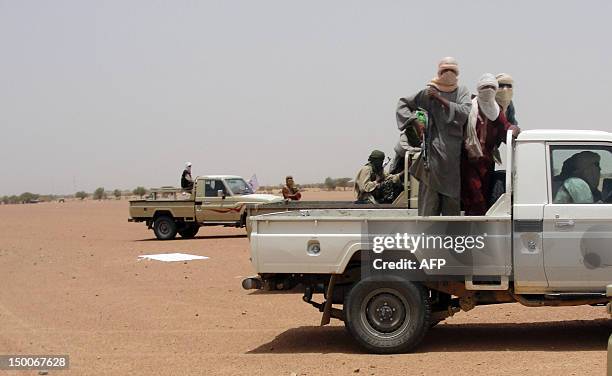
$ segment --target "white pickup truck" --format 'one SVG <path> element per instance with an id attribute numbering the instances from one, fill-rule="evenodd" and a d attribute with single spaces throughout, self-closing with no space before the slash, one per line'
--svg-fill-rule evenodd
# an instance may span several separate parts
<path id="1" fill-rule="evenodd" d="M 250 239 L 252 264 L 258 275 L 243 280 L 244 289 L 300 289 L 304 294 L 303 299 L 323 312 L 322 325 L 329 323 L 331 317 L 342 320 L 353 337 L 371 353 L 390 353 L 410 351 L 419 343 L 430 327 L 461 310 L 466 311 L 480 305 L 518 302 L 528 307 L 586 305 L 605 306 L 610 300 L 605 291 L 612 280 L 612 134 L 599 131 L 530 130 L 522 132 L 515 141 L 508 133 L 505 162 L 507 172 L 506 191 L 484 216 L 421 217 L 412 209 L 346 209 L 302 210 L 249 217 L 252 229 Z M 313 301 L 313 294 L 323 293 L 322 303 Z"/>

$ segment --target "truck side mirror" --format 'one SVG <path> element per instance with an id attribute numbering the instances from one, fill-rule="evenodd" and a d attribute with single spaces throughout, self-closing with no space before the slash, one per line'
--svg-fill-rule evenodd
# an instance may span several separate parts
<path id="1" fill-rule="evenodd" d="M 220 198 L 225 199 L 225 195 L 223 190 L 218 190 L 217 193 L 217 197 L 222 197 Z"/>

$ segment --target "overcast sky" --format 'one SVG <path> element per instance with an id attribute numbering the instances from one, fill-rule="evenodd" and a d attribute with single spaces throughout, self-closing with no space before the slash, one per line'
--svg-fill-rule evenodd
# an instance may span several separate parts
<path id="1" fill-rule="evenodd" d="M 239 174 L 248 179 L 255 172 L 261 184 L 280 184 L 286 174 L 293 174 L 298 183 L 322 181 L 326 177 L 353 176 L 374 147 L 391 154 L 398 135 L 395 120 L 397 98 L 417 92 L 434 76 L 439 58 L 449 55 L 459 59 L 460 81 L 474 91 L 476 81 L 483 72 L 508 72 L 514 76 L 517 117 L 523 129 L 546 128 L 612 129 L 610 87 L 612 83 L 611 2 L 477 1 L 252 1 L 0 1 L 0 194 L 16 194 L 26 191 L 41 193 L 72 193 L 77 190 L 93 191 L 98 185 L 108 189 L 178 185 L 184 161 L 192 161 L 194 174 Z"/>

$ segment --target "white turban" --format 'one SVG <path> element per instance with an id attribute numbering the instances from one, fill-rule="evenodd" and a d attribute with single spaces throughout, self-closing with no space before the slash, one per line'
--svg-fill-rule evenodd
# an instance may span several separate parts
<path id="1" fill-rule="evenodd" d="M 488 120 L 493 121 L 499 117 L 500 108 L 495 99 L 498 86 L 495 76 L 489 73 L 485 73 L 480 78 L 477 84 L 478 94 L 472 101 L 472 106 L 469 114 L 465 134 L 464 132 L 465 147 L 470 158 L 479 158 L 483 156 L 482 147 L 486 141 L 485 137 L 481 140 L 477 132 L 476 127 L 479 113 L 479 109 L 483 113 Z M 491 86 L 494 88 L 483 88 L 487 86 Z M 486 128 L 483 132 L 484 136 L 486 133 Z"/>
<path id="2" fill-rule="evenodd" d="M 484 86 L 493 86 L 497 91 L 498 85 L 498 81 L 493 74 L 489 73 L 484 73 L 480 78 L 478 82 L 477 87 L 479 89 Z"/>
<path id="3" fill-rule="evenodd" d="M 496 96 L 497 101 L 503 109 L 505 111 L 508 107 L 513 97 L 513 87 L 506 87 L 502 89 L 498 89 Z M 505 73 L 500 73 L 496 75 L 497 82 L 500 84 L 513 85 L 514 83 L 513 78 L 509 74 Z"/>
<path id="4" fill-rule="evenodd" d="M 496 75 L 496 80 L 497 80 L 499 84 L 508 84 L 512 85 L 514 81 L 510 74 L 505 73 L 500 73 Z"/>
<path id="5" fill-rule="evenodd" d="M 495 100 L 496 93 L 498 88 L 498 84 L 497 80 L 493 74 L 485 73 L 480 78 L 477 85 L 478 93 L 478 106 L 485 116 L 491 121 L 496 120 L 499 115 L 499 106 Z M 495 89 L 482 89 L 486 86 L 491 86 Z"/>

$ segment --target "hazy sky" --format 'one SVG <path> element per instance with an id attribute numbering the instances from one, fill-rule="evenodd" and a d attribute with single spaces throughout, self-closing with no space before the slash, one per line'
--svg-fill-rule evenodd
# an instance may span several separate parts
<path id="1" fill-rule="evenodd" d="M 0 1 L 0 194 L 17 194 L 27 190 L 40 193 L 71 193 L 103 186 L 108 189 L 177 185 L 185 161 L 192 161 L 194 174 L 239 174 L 248 179 L 255 172 L 261 184 L 280 184 L 286 174 L 293 174 L 298 183 L 322 181 L 326 176 L 353 176 L 374 147 L 391 154 L 398 135 L 395 120 L 397 98 L 420 90 L 435 73 L 437 61 L 445 55 L 455 56 L 460 64 L 460 81 L 473 90 L 478 77 L 485 72 L 508 72 L 514 76 L 517 117 L 522 128 L 580 128 L 612 131 L 610 87 L 612 83 L 611 22 L 612 2 L 606 1 L 420 1 L 206 1 Z"/>

